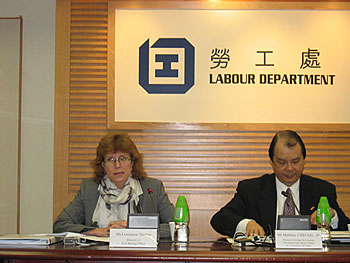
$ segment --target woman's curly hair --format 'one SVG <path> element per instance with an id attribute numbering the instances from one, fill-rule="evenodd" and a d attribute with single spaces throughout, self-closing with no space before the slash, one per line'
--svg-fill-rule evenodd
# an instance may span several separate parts
<path id="1" fill-rule="evenodd" d="M 136 146 L 127 133 L 110 132 L 103 137 L 101 139 L 96 150 L 96 158 L 90 162 L 94 171 L 94 180 L 99 184 L 105 175 L 105 171 L 102 164 L 107 153 L 113 153 L 118 152 L 129 153 L 132 161 L 132 178 L 139 180 L 143 180 L 147 176 L 143 166 L 143 159 Z"/>

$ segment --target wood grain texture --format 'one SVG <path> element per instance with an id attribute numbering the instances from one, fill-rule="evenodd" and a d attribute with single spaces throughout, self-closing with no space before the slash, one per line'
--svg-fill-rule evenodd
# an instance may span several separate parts
<path id="1" fill-rule="evenodd" d="M 71 0 L 61 0 L 56 2 L 56 37 L 55 60 L 55 102 L 54 149 L 54 186 L 53 191 L 54 201 L 53 206 L 55 218 L 59 212 L 66 206 L 69 201 L 68 190 L 68 160 L 69 138 L 69 97 L 70 87 L 69 83 L 70 51 L 70 26 Z"/>
<path id="2" fill-rule="evenodd" d="M 241 180 L 258 176 L 271 171 L 267 151 L 271 139 L 276 131 L 284 129 L 295 129 L 303 138 L 308 151 L 305 173 L 330 181 L 337 186 L 339 203 L 350 216 L 350 124 L 303 124 L 207 123 L 113 123 L 110 113 L 114 111 L 111 107 L 114 101 L 113 92 L 109 87 L 114 84 L 114 55 L 110 44 L 114 43 L 113 34 L 109 26 L 111 9 L 116 3 L 121 7 L 138 7 L 145 4 L 185 6 L 207 5 L 207 1 L 121 1 L 96 0 L 57 0 L 57 11 L 56 76 L 55 156 L 54 219 L 75 195 L 81 180 L 92 176 L 92 170 L 89 163 L 94 157 L 96 147 L 101 137 L 110 130 L 128 132 L 144 157 L 144 164 L 148 175 L 162 180 L 171 200 L 175 202 L 178 195 L 186 195 L 191 211 L 191 236 L 218 236 L 209 225 L 210 216 L 233 197 L 237 184 Z M 332 4 L 331 1 L 314 2 L 308 0 L 314 7 L 320 4 Z M 305 2 L 287 1 L 287 3 L 305 7 Z M 249 4 L 264 4 L 260 1 L 248 1 Z M 226 4 L 236 4 L 236 1 L 222 1 Z M 339 1 L 334 3 L 347 5 L 350 3 Z M 284 2 L 274 1 L 283 6 Z"/>

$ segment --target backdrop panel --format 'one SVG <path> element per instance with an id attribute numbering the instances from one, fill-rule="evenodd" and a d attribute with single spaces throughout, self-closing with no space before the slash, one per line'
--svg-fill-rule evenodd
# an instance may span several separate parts
<path id="1" fill-rule="evenodd" d="M 347 108 L 350 97 L 349 87 L 350 79 L 348 72 L 350 57 L 350 34 L 342 34 L 350 28 L 350 11 L 337 10 L 142 10 L 115 9 L 115 122 L 162 122 L 241 123 L 348 123 L 350 119 Z"/>

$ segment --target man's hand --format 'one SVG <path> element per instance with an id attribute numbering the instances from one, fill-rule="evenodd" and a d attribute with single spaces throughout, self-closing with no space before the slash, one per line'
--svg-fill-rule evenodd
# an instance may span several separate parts
<path id="1" fill-rule="evenodd" d="M 316 225 L 317 224 L 316 219 L 317 210 L 315 210 L 311 215 L 311 219 L 310 217 L 311 223 L 312 225 Z M 333 208 L 329 208 L 329 210 L 331 218 L 333 218 L 334 217 L 336 213 L 334 209 Z M 312 210 L 316 207 L 313 207 L 309 210 Z"/>
<path id="2" fill-rule="evenodd" d="M 317 224 L 316 220 L 316 216 L 317 210 L 315 211 L 311 214 L 310 220 L 312 225 L 316 225 Z"/>
<path id="3" fill-rule="evenodd" d="M 264 230 L 259 224 L 254 221 L 249 221 L 246 227 L 246 236 L 250 236 L 254 235 L 265 236 L 265 234 Z"/>

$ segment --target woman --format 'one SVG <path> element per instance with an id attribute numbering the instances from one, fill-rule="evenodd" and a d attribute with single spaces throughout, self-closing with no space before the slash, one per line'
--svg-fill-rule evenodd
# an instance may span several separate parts
<path id="1" fill-rule="evenodd" d="M 147 177 L 143 167 L 142 157 L 128 134 L 124 133 L 109 133 L 101 139 L 97 148 L 95 160 L 92 161 L 92 166 L 94 170 L 94 178 L 84 179 L 82 180 L 80 189 L 77 193 L 74 200 L 63 210 L 54 223 L 53 228 L 53 232 L 76 232 L 88 235 L 101 236 L 108 236 L 110 228 L 127 228 L 127 217 L 128 213 L 151 213 L 154 211 L 159 214 L 160 224 L 160 237 L 170 237 L 168 222 L 173 221 L 173 216 L 174 206 L 169 200 L 163 186 L 162 182 L 156 179 Z M 149 193 L 150 189 L 153 191 L 153 201 Z"/>

